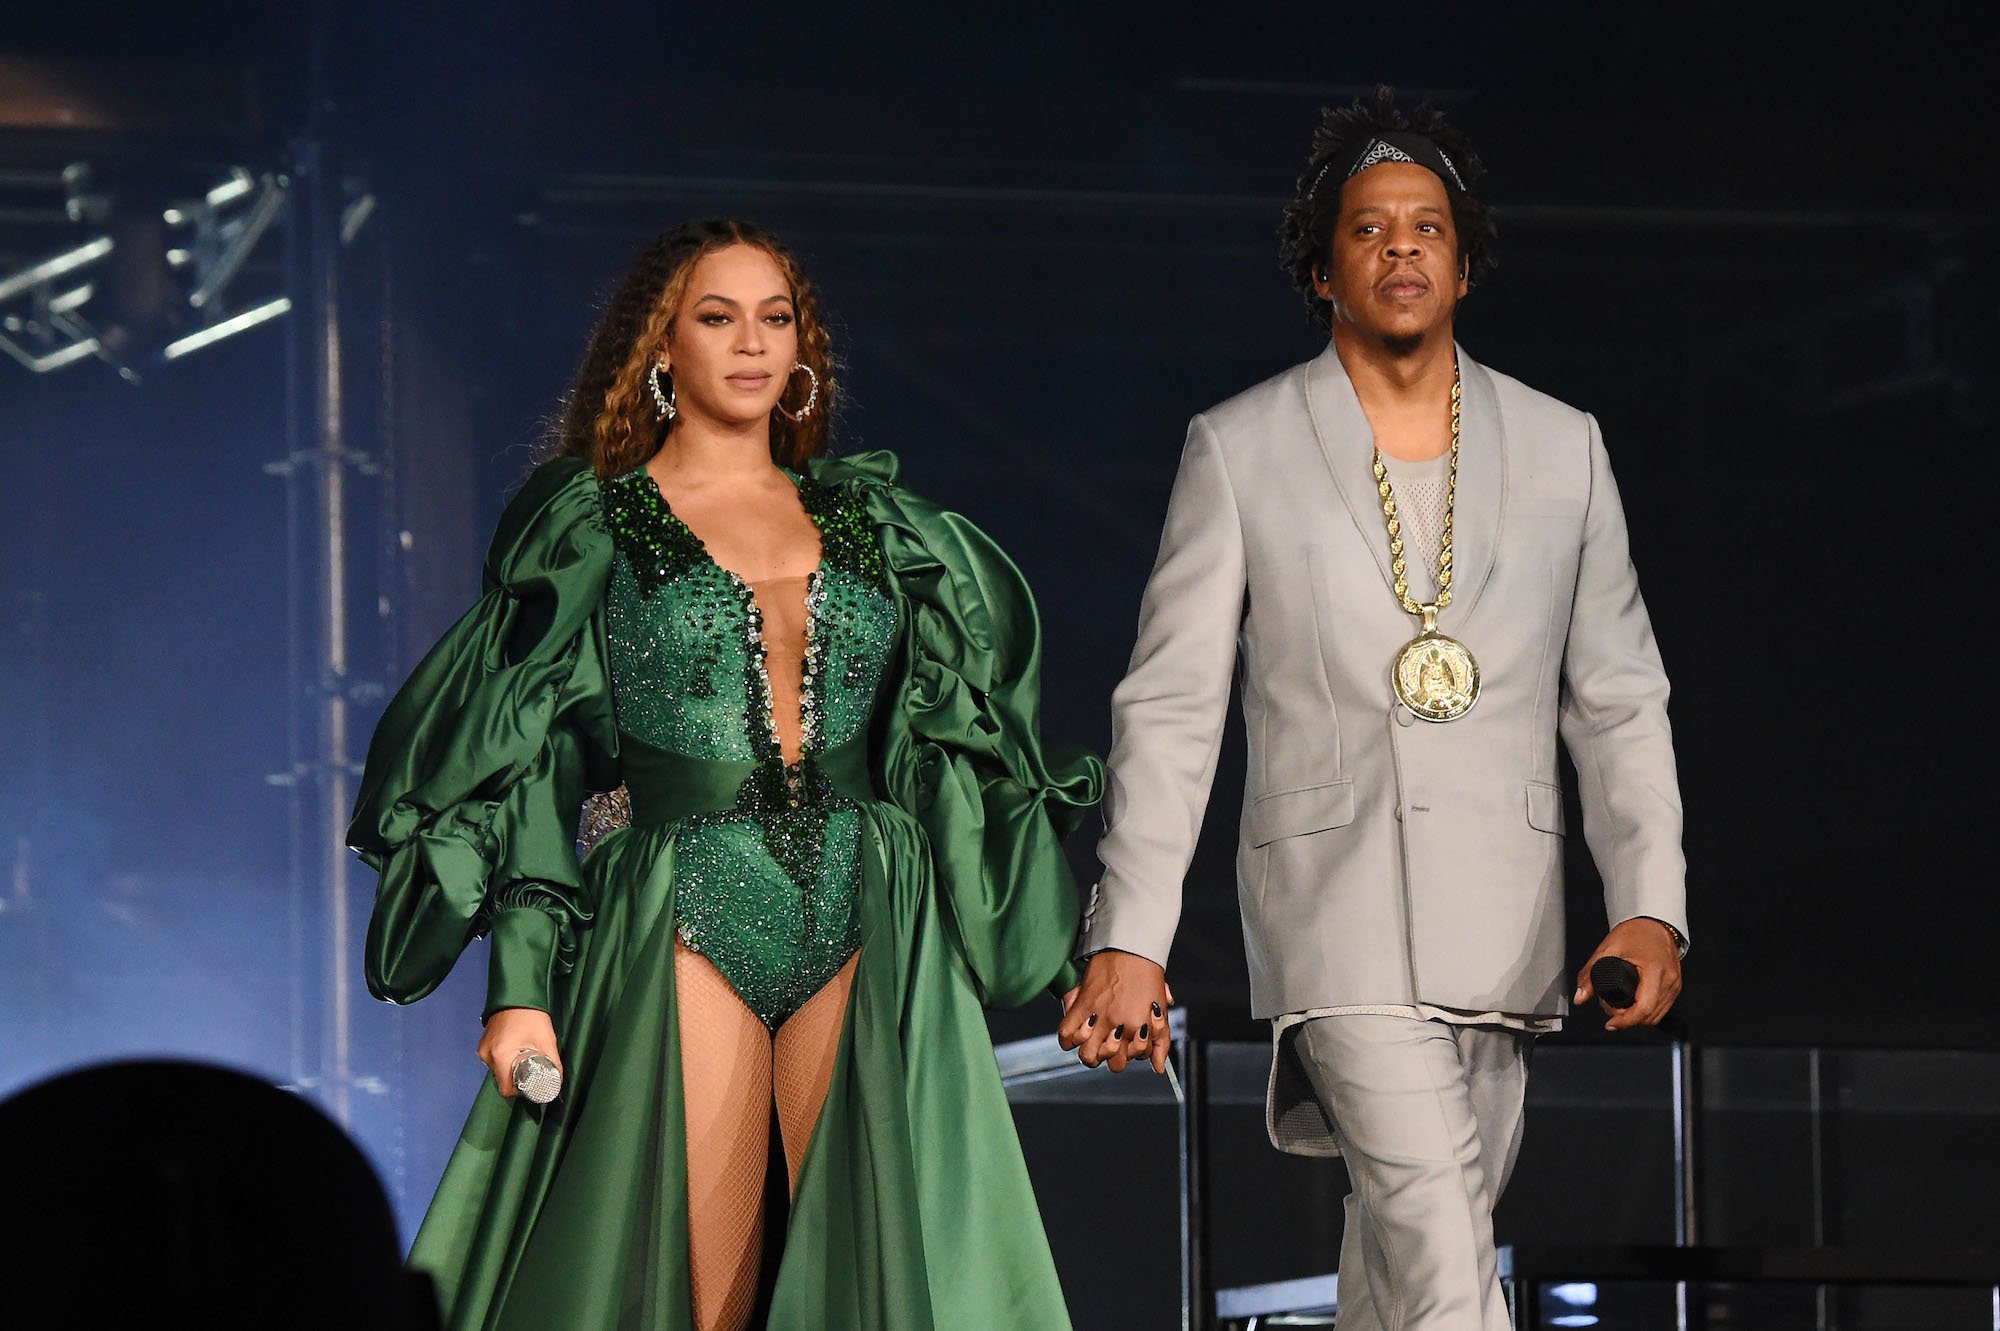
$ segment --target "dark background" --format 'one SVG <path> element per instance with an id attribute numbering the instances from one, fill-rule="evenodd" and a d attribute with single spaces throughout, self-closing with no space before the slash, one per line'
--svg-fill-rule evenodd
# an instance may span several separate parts
<path id="1" fill-rule="evenodd" d="M 911 486 L 975 517 L 1027 570 L 1046 621 L 1046 729 L 1102 748 L 1187 417 L 1323 346 L 1276 262 L 1276 225 L 1320 110 L 1381 79 L 1444 104 L 1479 144 L 1500 229 L 1498 272 L 1463 307 L 1460 338 L 1482 362 L 1598 415 L 1619 474 L 1646 595 L 1674 686 L 1695 941 L 1682 1011 L 1714 1043 L 1991 1048 L 1988 709 L 1996 216 L 1980 36 L 1947 7 L 1704 6 L 1036 8 L 984 23 L 932 8 L 904 12 L 621 5 L 203 7 L 185 14 L 84 5 L 0 19 L 0 275 L 83 240 L 48 181 L 68 162 L 92 162 L 125 256 L 163 249 L 162 203 L 204 190 L 229 166 L 292 171 L 312 144 L 345 196 L 374 206 L 339 260 L 351 434 L 382 463 L 356 511 L 357 674 L 390 686 L 474 592 L 483 534 L 524 471 L 606 291 L 650 235 L 689 215 L 742 214 L 774 227 L 801 255 L 835 320 L 847 394 L 838 447 L 896 449 Z M 325 1094 L 324 907 L 295 873 L 287 773 L 300 724 L 293 625 L 303 573 L 286 561 L 286 487 L 265 468 L 300 444 L 299 334 L 281 319 L 168 365 L 153 354 L 188 319 L 142 261 L 120 258 L 90 309 L 127 334 L 138 387 L 91 361 L 40 378 L 0 360 L 1 828 L 12 862 L 0 913 L 0 1092 L 108 1053 L 178 1051 L 225 1059 Z M 419 1010 L 356 1006 L 357 1125 L 411 1220 L 421 1210 L 472 1086 L 477 979 L 463 976 Z M 1173 962 L 1176 992 L 1209 1031 L 1252 1038 L 1230 864 L 1242 753 L 1231 731 Z M 303 228 L 288 219 L 237 280 L 246 297 L 294 282 Z M 1572 953 L 1580 963 L 1603 931 L 1595 873 L 1572 839 Z M 1292 1178 L 1245 1118 L 1240 1178 Z M 1243 1279 L 1316 1270 L 1245 1244 Z M 1054 1008 L 995 1018 L 1002 1038 L 1046 1031 Z"/>

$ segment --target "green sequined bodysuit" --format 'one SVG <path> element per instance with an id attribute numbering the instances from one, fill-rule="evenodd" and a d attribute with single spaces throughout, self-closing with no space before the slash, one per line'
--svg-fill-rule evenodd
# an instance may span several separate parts
<path id="1" fill-rule="evenodd" d="M 614 700 L 620 732 L 668 754 L 704 762 L 747 765 L 732 808 L 687 816 L 676 838 L 676 928 L 688 947 L 708 957 L 752 1010 L 774 1030 L 833 977 L 858 947 L 859 810 L 821 768 L 820 757 L 861 745 L 897 635 L 897 617 L 880 551 L 865 513 L 846 489 L 792 477 L 821 538 L 822 561 L 806 583 L 800 761 L 786 765 L 776 728 L 761 611 L 751 586 L 713 560 L 695 533 L 676 517 L 644 469 L 604 483 L 605 511 L 618 548 L 605 605 Z"/>

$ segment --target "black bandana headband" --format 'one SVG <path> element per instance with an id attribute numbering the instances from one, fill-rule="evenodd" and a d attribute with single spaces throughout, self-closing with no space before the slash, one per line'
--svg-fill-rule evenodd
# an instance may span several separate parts
<path id="1" fill-rule="evenodd" d="M 1454 163 L 1429 137 L 1417 133 L 1390 131 L 1373 131 L 1327 161 L 1314 180 L 1309 196 L 1316 199 L 1323 183 L 1331 176 L 1338 182 L 1343 182 L 1364 170 L 1384 162 L 1407 162 L 1427 168 L 1446 183 L 1465 192 L 1467 188 Z"/>

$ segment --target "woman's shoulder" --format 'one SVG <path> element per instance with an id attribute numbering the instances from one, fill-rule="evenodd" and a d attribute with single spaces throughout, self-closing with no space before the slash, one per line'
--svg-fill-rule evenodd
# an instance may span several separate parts
<path id="1" fill-rule="evenodd" d="M 809 479 L 827 488 L 844 488 L 857 492 L 873 489 L 901 489 L 901 460 L 892 452 L 885 450 L 872 450 L 837 456 L 823 455 L 810 459 L 803 465 L 802 472 Z"/>
<path id="2" fill-rule="evenodd" d="M 833 492 L 845 494 L 873 514 L 878 522 L 927 529 L 942 521 L 971 526 L 964 517 L 905 485 L 903 464 L 897 454 L 887 450 L 872 450 L 837 456 L 822 456 L 805 464 L 806 478 Z"/>
<path id="3" fill-rule="evenodd" d="M 841 487 L 854 496 L 872 524 L 888 568 L 914 601 L 929 605 L 959 622 L 966 645 L 990 645 L 990 618 L 996 613 L 1033 618 L 1032 597 L 1018 568 L 997 541 L 966 515 L 904 488 L 899 461 L 893 453 L 878 451 L 813 461 L 811 475 L 823 485 Z"/>
<path id="4" fill-rule="evenodd" d="M 600 551 L 608 560 L 610 533 L 605 521 L 603 487 L 589 463 L 583 458 L 565 455 L 545 460 L 534 468 L 507 504 L 496 527 L 489 555 L 488 570 L 498 573 L 523 564 L 538 564 L 551 559 L 564 563 L 581 555 L 586 563 Z"/>
<path id="5" fill-rule="evenodd" d="M 897 455 L 884 449 L 815 459 L 806 464 L 805 474 L 820 486 L 851 495 L 872 517 L 879 527 L 899 528 L 933 548 L 933 553 L 943 557 L 953 552 L 975 557 L 1000 553 L 997 544 L 968 517 L 909 488 L 903 482 L 903 467 Z"/>
<path id="6" fill-rule="evenodd" d="M 580 457 L 564 455 L 542 460 L 529 473 L 507 502 L 500 523 L 503 529 L 509 525 L 531 525 L 551 515 L 585 511 L 599 504 L 599 482 L 587 461 Z"/>

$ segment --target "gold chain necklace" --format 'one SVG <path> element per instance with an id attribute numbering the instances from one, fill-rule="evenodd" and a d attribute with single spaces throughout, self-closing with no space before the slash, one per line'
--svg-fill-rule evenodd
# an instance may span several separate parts
<path id="1" fill-rule="evenodd" d="M 1461 429 L 1461 384 L 1456 363 L 1451 394 L 1451 439 L 1446 501 L 1436 573 L 1436 594 L 1428 604 L 1410 597 L 1400 523 L 1386 464 L 1378 446 L 1373 453 L 1373 470 L 1390 539 L 1395 593 L 1404 611 L 1421 618 L 1421 632 L 1400 650 L 1392 668 L 1392 682 L 1398 697 L 1417 717 L 1434 722 L 1453 721 L 1468 712 L 1480 694 L 1479 665 L 1464 645 L 1436 628 L 1437 613 L 1451 603 L 1453 570 L 1453 524 Z"/>

